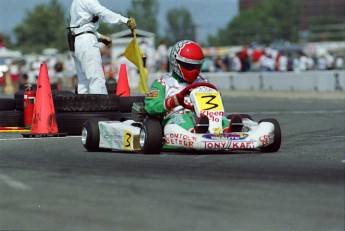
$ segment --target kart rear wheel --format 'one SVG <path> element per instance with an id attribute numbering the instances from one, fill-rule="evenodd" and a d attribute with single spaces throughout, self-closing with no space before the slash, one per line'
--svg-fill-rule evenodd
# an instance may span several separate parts
<path id="1" fill-rule="evenodd" d="M 261 147 L 260 150 L 263 152 L 269 153 L 272 152 L 276 152 L 280 149 L 281 143 L 281 129 L 279 123 L 276 119 L 263 119 L 259 121 L 259 125 L 262 122 L 269 122 L 273 124 L 274 126 L 274 142 L 271 144 L 265 147 Z"/>
<path id="2" fill-rule="evenodd" d="M 98 123 L 100 121 L 109 121 L 109 119 L 103 118 L 91 118 L 85 122 L 82 128 L 82 142 L 85 148 L 90 152 L 100 151 L 99 145 L 100 135 Z"/>
<path id="3" fill-rule="evenodd" d="M 147 117 L 149 118 L 146 118 L 141 129 L 140 134 L 140 145 L 143 153 L 146 154 L 160 154 L 162 148 L 163 142 L 163 129 L 161 124 L 159 120 L 155 118 L 151 117 Z"/>

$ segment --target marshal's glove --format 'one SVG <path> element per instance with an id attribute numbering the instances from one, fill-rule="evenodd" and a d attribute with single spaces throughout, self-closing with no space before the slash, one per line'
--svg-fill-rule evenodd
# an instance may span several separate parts
<path id="1" fill-rule="evenodd" d="M 101 36 L 98 40 L 98 41 L 103 43 L 104 44 L 108 47 L 110 47 L 112 45 L 112 41 L 109 37 L 102 35 Z"/>
<path id="2" fill-rule="evenodd" d="M 183 105 L 184 101 L 184 96 L 182 94 L 178 93 L 176 95 L 169 97 L 166 99 L 165 98 L 164 104 L 165 108 L 169 111 L 176 107 L 180 105 Z"/>
<path id="3" fill-rule="evenodd" d="M 136 29 L 136 23 L 135 19 L 130 17 L 127 22 L 127 26 L 132 30 Z"/>

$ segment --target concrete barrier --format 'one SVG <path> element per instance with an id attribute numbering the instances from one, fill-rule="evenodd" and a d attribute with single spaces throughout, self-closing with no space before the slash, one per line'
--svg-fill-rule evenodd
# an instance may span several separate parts
<path id="1" fill-rule="evenodd" d="M 281 91 L 304 92 L 332 92 L 336 91 L 345 92 L 345 70 L 335 70 L 331 71 L 311 71 L 295 73 L 297 72 L 250 72 L 246 73 L 228 72 L 202 73 L 202 76 L 209 80 L 213 84 L 220 89 L 242 90 L 265 91 Z M 149 75 L 149 87 L 153 81 L 162 74 L 153 73 Z"/>

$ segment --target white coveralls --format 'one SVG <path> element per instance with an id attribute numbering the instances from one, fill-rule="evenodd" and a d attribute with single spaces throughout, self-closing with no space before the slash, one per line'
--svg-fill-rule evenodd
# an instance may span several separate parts
<path id="1" fill-rule="evenodd" d="M 73 55 L 78 77 L 78 94 L 107 94 L 107 92 L 104 73 L 102 67 L 102 61 L 98 39 L 102 36 L 97 31 L 99 25 L 99 21 L 95 23 L 91 22 L 94 16 L 98 16 L 100 20 L 106 23 L 116 24 L 123 23 L 127 23 L 128 19 L 119 14 L 115 13 L 100 5 L 99 0 L 73 0 L 70 9 L 70 16 L 71 18 L 70 27 L 80 27 L 72 29 L 75 34 L 90 31 L 94 32 L 94 34 L 90 33 L 86 33 L 79 35 L 75 38 L 75 51 Z"/>

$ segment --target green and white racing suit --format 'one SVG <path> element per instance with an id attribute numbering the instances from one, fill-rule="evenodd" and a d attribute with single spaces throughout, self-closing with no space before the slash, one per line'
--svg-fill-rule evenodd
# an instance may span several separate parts
<path id="1" fill-rule="evenodd" d="M 175 107 L 172 111 L 168 111 L 165 106 L 165 100 L 169 97 L 173 96 L 191 84 L 184 81 L 180 78 L 173 72 L 172 74 L 165 74 L 153 82 L 150 88 L 150 90 L 145 99 L 145 110 L 151 115 L 163 115 L 163 127 L 167 124 L 177 124 L 183 128 L 191 132 L 194 132 L 194 128 L 195 122 L 197 118 L 194 112 L 191 111 L 180 106 Z M 229 120 L 224 117 L 222 123 L 223 129 L 229 127 Z M 207 81 L 199 75 L 198 78 L 192 83 L 205 82 Z M 187 96 L 184 100 L 185 104 L 191 104 L 190 98 Z"/>

